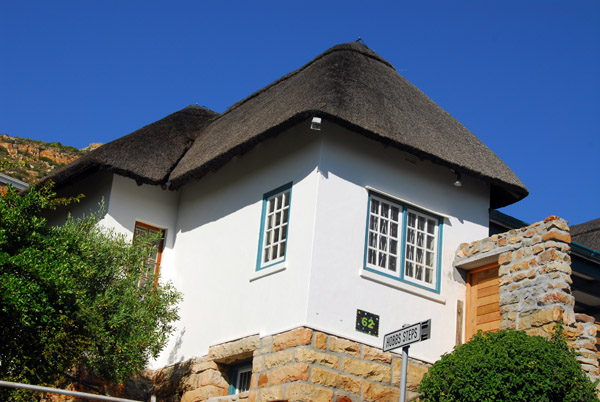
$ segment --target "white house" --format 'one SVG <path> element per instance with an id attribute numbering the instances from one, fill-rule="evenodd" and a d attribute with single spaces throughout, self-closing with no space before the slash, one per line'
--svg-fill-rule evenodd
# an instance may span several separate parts
<path id="1" fill-rule="evenodd" d="M 366 347 L 381 348 L 384 335 L 407 324 L 432 319 L 431 339 L 411 346 L 411 357 L 430 364 L 450 350 L 463 335 L 464 317 L 459 306 L 465 302 L 465 273 L 452 266 L 458 244 L 488 237 L 489 209 L 510 205 L 529 193 L 514 173 L 467 129 L 396 72 L 388 62 L 359 42 L 334 46 L 305 65 L 237 103 L 221 114 L 193 105 L 97 149 L 52 176 L 60 193 L 86 193 L 86 199 L 74 212 L 88 211 L 103 197 L 107 206 L 104 224 L 132 237 L 135 231 L 164 230 L 165 242 L 156 267 L 162 280 L 171 280 L 184 295 L 177 331 L 168 347 L 153 365 L 157 368 L 208 355 L 213 346 L 253 336 L 263 339 L 302 327 Z M 342 375 L 349 372 L 340 365 L 331 372 Z M 304 382 L 333 387 L 308 378 Z M 255 363 L 256 383 L 262 368 Z"/>

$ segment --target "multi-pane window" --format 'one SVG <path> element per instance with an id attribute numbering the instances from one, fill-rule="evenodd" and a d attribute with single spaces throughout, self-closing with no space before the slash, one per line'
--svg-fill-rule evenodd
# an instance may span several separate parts
<path id="1" fill-rule="evenodd" d="M 265 194 L 263 202 L 263 208 L 261 228 L 261 239 L 257 269 L 264 268 L 268 266 L 285 260 L 289 219 L 291 192 L 291 183 L 270 193 Z"/>
<path id="2" fill-rule="evenodd" d="M 157 284 L 164 242 L 164 230 L 140 222 L 136 222 L 134 232 L 134 241 L 139 236 L 153 236 L 156 240 L 152 253 L 152 255 L 147 258 L 143 265 L 138 286 L 141 286 L 148 281 L 152 281 L 155 287 Z"/>
<path id="3" fill-rule="evenodd" d="M 398 202 L 371 194 L 369 198 L 369 210 L 366 245 L 365 265 L 367 269 L 379 272 L 398 279 L 411 282 L 427 288 L 438 289 L 438 265 L 440 218 L 407 207 Z"/>

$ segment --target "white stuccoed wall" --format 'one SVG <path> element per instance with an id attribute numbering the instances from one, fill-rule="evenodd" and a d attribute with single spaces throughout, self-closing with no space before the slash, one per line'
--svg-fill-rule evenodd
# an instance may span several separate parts
<path id="1" fill-rule="evenodd" d="M 322 154 L 320 168 L 314 250 L 311 266 L 309 304 L 307 325 L 380 348 L 385 334 L 412 323 L 432 318 L 432 339 L 411 346 L 410 356 L 430 362 L 436 361 L 442 353 L 449 352 L 455 344 L 457 300 L 465 300 L 465 287 L 452 265 L 455 251 L 461 242 L 487 236 L 489 197 L 489 187 L 483 183 L 463 176 L 463 186 L 459 188 L 452 186 L 456 178 L 448 169 L 411 157 L 416 163 L 408 162 L 402 152 L 349 133 L 336 125 L 324 125 Z M 443 228 L 441 289 L 439 294 L 363 270 L 368 196 L 368 186 L 449 218 L 445 220 Z M 365 310 L 380 316 L 379 338 L 355 331 L 356 309 Z"/>

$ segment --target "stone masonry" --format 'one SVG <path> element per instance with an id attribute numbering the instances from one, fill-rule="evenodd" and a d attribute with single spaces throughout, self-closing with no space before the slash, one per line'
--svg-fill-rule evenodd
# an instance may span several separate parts
<path id="1" fill-rule="evenodd" d="M 286 401 L 319 402 L 394 402 L 398 400 L 401 369 L 401 356 L 393 353 L 384 353 L 379 349 L 304 327 L 300 327 L 290 331 L 261 338 L 253 336 L 211 347 L 207 356 L 162 369 L 155 373 L 153 394 L 159 402 L 225 402 L 229 401 L 252 402 Z M 252 361 L 252 378 L 249 392 L 228 396 L 230 367 L 234 364 Z M 416 389 L 428 367 L 425 363 L 410 358 L 407 375 L 408 391 L 407 400 L 413 400 L 416 396 Z"/>
<path id="2" fill-rule="evenodd" d="M 557 323 L 562 321 L 565 335 L 569 344 L 579 352 L 578 360 L 584 369 L 593 380 L 599 378 L 599 364 L 596 352 L 596 330 L 594 317 L 574 313 L 574 298 L 571 293 L 570 231 L 566 221 L 552 215 L 541 222 L 493 236 L 468 244 L 461 244 L 456 254 L 455 267 L 472 267 L 479 261 L 486 263 L 496 259 L 499 266 L 499 298 L 501 318 L 500 328 L 513 328 L 525 331 L 531 335 L 551 336 Z"/>

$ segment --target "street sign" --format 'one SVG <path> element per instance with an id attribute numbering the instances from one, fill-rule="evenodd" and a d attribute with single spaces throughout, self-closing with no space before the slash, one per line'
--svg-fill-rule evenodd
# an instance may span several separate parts
<path id="1" fill-rule="evenodd" d="M 429 339 L 430 333 L 431 319 L 426 321 L 407 326 L 399 330 L 390 333 L 384 336 L 383 345 L 383 350 L 384 352 L 412 344 L 424 340 Z"/>

